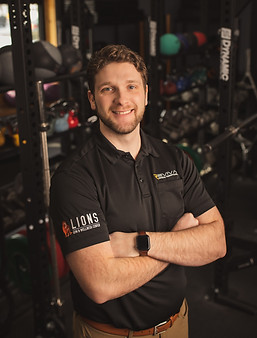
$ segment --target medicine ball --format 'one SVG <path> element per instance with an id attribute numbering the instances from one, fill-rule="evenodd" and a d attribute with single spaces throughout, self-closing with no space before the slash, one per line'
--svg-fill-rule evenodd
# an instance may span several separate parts
<path id="1" fill-rule="evenodd" d="M 183 33 L 184 37 L 186 40 L 188 44 L 188 49 L 192 50 L 193 49 L 198 46 L 198 42 L 197 38 L 193 33 L 189 32 L 185 33 Z"/>
<path id="2" fill-rule="evenodd" d="M 183 150 L 186 155 L 193 161 L 199 173 L 203 168 L 204 164 L 202 159 L 200 155 L 192 148 L 188 145 L 182 144 L 177 144 L 178 147 Z"/>
<path id="3" fill-rule="evenodd" d="M 36 80 L 41 80 L 53 77 L 57 74 L 62 64 L 62 57 L 60 52 L 58 48 L 46 41 L 37 41 L 32 44 L 32 53 L 34 62 L 35 70 L 35 74 Z M 1 66 L 0 83 L 7 85 L 14 85 L 14 76 L 12 56 L 12 46 L 5 46 L 0 49 L 0 62 Z"/>
<path id="4" fill-rule="evenodd" d="M 185 35 L 181 33 L 176 33 L 175 35 L 177 36 L 180 41 L 181 45 L 180 50 L 180 52 L 187 52 L 189 47 L 189 43 Z"/>
<path id="5" fill-rule="evenodd" d="M 13 85 L 14 83 L 13 69 L 12 50 L 12 46 L 10 45 L 8 45 L 1 48 L 0 49 L 0 83 L 6 85 Z"/>
<path id="6" fill-rule="evenodd" d="M 15 107 L 16 103 L 16 94 L 15 90 L 11 90 L 6 92 L 3 94 L 4 101 L 9 105 L 13 107 Z"/>
<path id="7" fill-rule="evenodd" d="M 207 42 L 207 38 L 205 34 L 201 32 L 197 31 L 196 31 L 192 33 L 196 36 L 197 40 L 197 43 L 199 47 L 203 45 Z"/>
<path id="8" fill-rule="evenodd" d="M 34 61 L 35 71 L 35 75 L 37 80 L 41 80 L 53 77 L 58 73 L 61 67 L 62 63 L 62 58 L 61 53 L 58 48 L 53 45 L 47 41 L 37 41 L 32 44 L 32 53 Z"/>
<path id="9" fill-rule="evenodd" d="M 58 47 L 60 52 L 62 56 L 62 66 L 59 72 L 63 74 L 68 73 L 72 73 L 80 71 L 82 67 L 82 55 L 80 51 L 81 50 L 79 50 L 73 46 L 68 44 L 63 44 Z"/>
<path id="10" fill-rule="evenodd" d="M 160 50 L 161 54 L 169 56 L 169 55 L 173 55 L 176 54 L 180 51 L 181 45 L 179 38 L 174 34 L 168 33 L 166 33 L 160 37 Z"/>
<path id="11" fill-rule="evenodd" d="M 44 98 L 46 102 L 50 102 L 55 101 L 59 99 L 60 99 L 61 95 L 61 88 L 59 83 L 57 82 L 53 82 L 55 83 L 46 83 L 43 85 L 44 93 Z"/>
<path id="12" fill-rule="evenodd" d="M 60 86 L 58 82 L 53 82 L 55 83 L 49 83 L 43 84 L 44 96 L 44 100 L 47 102 L 51 102 L 60 99 L 61 94 L 61 90 Z M 16 94 L 15 90 L 9 90 L 3 94 L 3 97 L 6 103 L 9 105 L 14 107 L 16 104 Z"/>

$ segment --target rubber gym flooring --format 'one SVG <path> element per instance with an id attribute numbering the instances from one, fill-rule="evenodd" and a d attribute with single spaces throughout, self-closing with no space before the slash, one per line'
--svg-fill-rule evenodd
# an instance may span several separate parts
<path id="1" fill-rule="evenodd" d="M 214 300 L 214 285 L 215 269 L 216 265 L 213 263 L 202 267 L 192 268 L 187 268 L 188 283 L 187 296 L 189 307 L 189 316 L 190 338 L 257 338 L 257 314 L 252 314 L 221 303 Z M 233 219 L 233 228 L 232 233 L 243 239 L 249 240 L 257 245 L 257 219 L 256 214 L 257 188 L 257 181 L 253 181 L 249 179 L 237 178 L 233 180 L 230 204 L 231 206 L 230 214 Z M 228 294 L 233 301 L 239 300 L 257 308 L 257 266 L 255 265 L 249 267 L 238 269 L 228 273 Z M 13 318 L 9 328 L 9 333 L 3 337 L 12 338 L 34 338 L 33 333 L 33 321 L 32 302 L 30 296 L 26 296 L 15 289 L 12 290 L 15 297 L 15 309 Z M 61 284 L 61 291 L 64 302 L 63 309 L 65 330 L 68 338 L 72 338 L 72 306 L 69 294 L 69 279 L 65 277 Z M 0 312 L 5 311 L 6 304 L 0 302 Z"/>

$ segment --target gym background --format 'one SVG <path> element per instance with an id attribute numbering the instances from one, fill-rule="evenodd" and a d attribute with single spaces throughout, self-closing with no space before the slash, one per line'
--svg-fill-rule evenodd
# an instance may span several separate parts
<path id="1" fill-rule="evenodd" d="M 214 263 L 198 268 L 187 268 L 188 282 L 187 296 L 190 306 L 190 337 L 227 338 L 257 338 L 257 295 L 256 291 L 257 219 L 255 212 L 257 197 L 257 147 L 256 30 L 257 1 L 240 0 L 122 0 L 62 0 L 14 1 L 0 1 L 0 220 L 0 337 L 72 337 L 72 307 L 69 291 L 69 270 L 64 260 L 48 216 L 48 189 L 51 174 L 64 158 L 92 133 L 96 118 L 87 101 L 87 83 L 85 69 L 92 52 L 110 43 L 122 43 L 140 53 L 144 58 L 149 70 L 149 103 L 142 126 L 149 133 L 170 143 L 178 144 L 196 164 L 209 192 L 218 205 L 226 224 L 228 251 L 226 257 Z"/>

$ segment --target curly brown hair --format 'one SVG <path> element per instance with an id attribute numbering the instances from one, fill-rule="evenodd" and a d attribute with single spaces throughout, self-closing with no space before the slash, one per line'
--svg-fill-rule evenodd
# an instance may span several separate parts
<path id="1" fill-rule="evenodd" d="M 139 73 L 141 74 L 144 86 L 146 86 L 148 79 L 147 68 L 143 59 L 141 56 L 124 45 L 107 45 L 100 50 L 95 52 L 89 61 L 87 68 L 87 78 L 89 89 L 94 95 L 95 79 L 95 75 L 104 67 L 109 64 L 113 62 L 119 62 L 117 63 L 127 62 L 133 64 Z"/>

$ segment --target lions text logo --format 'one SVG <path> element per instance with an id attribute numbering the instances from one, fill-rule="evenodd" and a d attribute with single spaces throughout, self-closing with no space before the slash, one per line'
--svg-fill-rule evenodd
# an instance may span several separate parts
<path id="1" fill-rule="evenodd" d="M 68 237 L 73 234 L 73 235 L 79 233 L 100 227 L 99 219 L 97 213 L 88 213 L 83 215 L 75 217 L 71 219 L 70 219 L 68 223 L 63 221 L 62 224 L 62 229 L 65 235 L 65 237 Z"/>
<path id="2" fill-rule="evenodd" d="M 154 177 L 158 180 L 164 179 L 174 176 L 178 176 L 178 174 L 176 170 L 171 170 L 173 171 L 168 171 L 164 173 L 157 174 L 153 174 Z"/>

